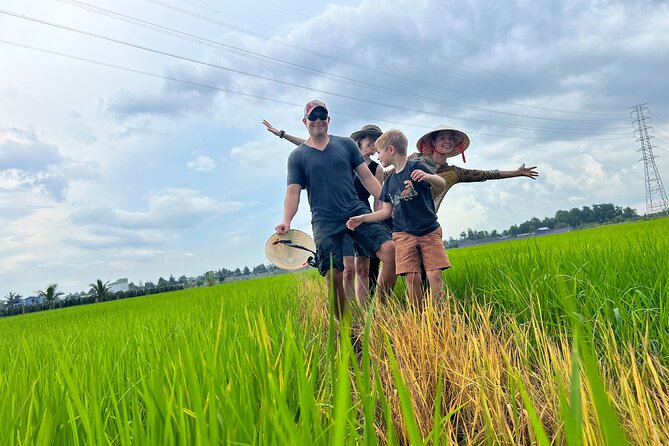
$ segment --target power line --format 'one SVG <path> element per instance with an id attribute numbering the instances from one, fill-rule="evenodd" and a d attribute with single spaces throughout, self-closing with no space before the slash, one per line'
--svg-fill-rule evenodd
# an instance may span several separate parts
<path id="1" fill-rule="evenodd" d="M 362 81 L 297 64 L 251 51 L 242 49 L 234 46 L 195 35 L 157 24 L 75 0 L 57 0 L 63 3 L 78 7 L 94 13 L 106 16 L 185 40 L 231 52 L 246 57 L 253 57 L 257 60 L 274 62 L 283 65 L 287 65 L 293 68 L 313 72 L 342 81 L 355 83 L 363 86 L 412 97 L 426 101 L 475 110 L 483 112 L 495 113 L 522 118 L 578 124 L 599 122 L 603 120 L 582 120 L 578 121 L 534 116 L 490 109 L 449 101 L 443 100 L 383 86 L 368 82 Z M 625 127 L 609 127 L 608 130 L 629 129 Z"/>
<path id="2" fill-rule="evenodd" d="M 187 62 L 193 63 L 230 72 L 306 90 L 363 103 L 415 113 L 419 113 L 442 117 L 440 114 L 418 109 L 369 100 L 321 89 L 309 87 L 295 83 L 260 75 L 237 69 L 207 62 L 147 47 L 130 42 L 75 28 L 7 11 L 0 10 L 1 13 L 53 27 L 127 46 L 141 50 Z M 478 119 L 460 117 L 461 120 L 500 127 L 551 132 L 557 132 L 583 135 L 588 134 L 569 129 L 513 125 Z"/>
<path id="3" fill-rule="evenodd" d="M 302 108 L 304 105 L 268 97 L 210 85 L 202 83 L 154 73 L 110 63 L 33 46 L 0 39 L 0 43 L 66 58 L 97 65 L 160 79 L 213 90 L 291 106 Z M 513 139 L 561 141 L 605 141 L 626 139 L 629 137 L 605 138 L 561 138 L 557 139 L 502 135 L 485 133 L 469 132 L 482 136 L 490 136 Z M 409 123 L 354 114 L 342 111 L 333 110 L 336 114 L 358 118 L 373 122 L 384 122 L 406 126 L 427 129 L 432 128 L 429 126 L 420 125 L 413 123 Z"/>
<path id="4" fill-rule="evenodd" d="M 475 93 L 457 90 L 458 94 L 480 98 L 502 103 L 529 108 L 545 111 L 574 114 L 572 113 L 606 116 L 619 116 L 611 113 L 574 111 L 569 111 L 517 103 Z M 234 19 L 261 26 L 268 29 L 273 29 L 281 32 L 285 30 L 275 26 L 250 20 L 246 18 L 233 15 L 223 11 L 196 3 L 188 0 L 178 0 L 179 2 L 191 5 L 201 9 L 234 18 Z M 362 56 L 372 59 L 377 60 L 383 63 L 390 63 L 407 68 L 413 69 L 416 66 L 389 59 L 386 54 L 383 58 L 372 54 L 365 54 Z M 310 41 L 326 46 L 345 51 L 350 54 L 362 55 L 350 49 L 335 45 L 328 41 L 317 40 L 310 36 Z M 333 25 L 328 22 L 323 22 L 330 26 L 335 26 L 356 34 L 378 40 L 392 46 L 398 46 L 396 44 L 346 28 L 337 25 Z M 294 11 L 273 4 L 266 3 L 294 14 Z M 451 77 L 469 82 L 469 78 L 451 75 Z M 266 36 L 264 38 L 269 41 L 276 41 L 272 37 Z M 616 119 L 626 119 L 622 114 Z M 472 68 L 485 72 L 489 71 L 476 68 Z M 443 87 L 431 86 L 433 88 L 438 88 L 443 89 Z M 304 14 L 297 14 L 312 19 Z M 446 91 L 452 91 L 454 90 L 444 89 Z M 410 50 L 415 52 L 415 48 Z M 406 80 L 410 79 L 402 78 Z"/>
<path id="5" fill-rule="evenodd" d="M 664 132 L 669 133 L 669 131 L 658 124 L 657 125 L 657 120 L 661 120 L 658 116 L 652 113 L 649 113 L 651 117 L 656 118 L 656 122 L 653 125 L 653 126 L 658 128 Z M 665 121 L 664 121 L 662 122 L 667 122 Z"/>
<path id="6" fill-rule="evenodd" d="M 251 73 L 237 69 L 190 58 L 128 42 L 118 39 L 39 19 L 11 12 L 0 10 L 1 13 L 42 24 L 123 45 L 160 55 L 176 59 L 226 71 L 297 88 L 363 103 L 409 112 L 444 117 L 444 115 L 423 110 L 379 102 L 310 87 L 291 82 Z M 513 125 L 478 119 L 459 117 L 460 120 L 482 124 L 508 128 L 537 131 L 566 133 L 578 135 L 587 135 L 588 133 L 561 128 L 556 128 Z"/>
<path id="7" fill-rule="evenodd" d="M 622 114 L 615 113 L 591 112 L 555 109 L 516 103 L 460 90 L 450 89 L 404 77 L 391 73 L 364 65 L 356 64 L 347 60 L 335 57 L 280 40 L 233 25 L 215 20 L 209 17 L 157 0 L 144 0 L 175 11 L 239 32 L 300 51 L 370 72 L 374 72 L 397 79 L 439 90 L 453 92 L 517 106 L 560 113 L 605 116 L 611 116 L 613 117 L 601 120 L 613 120 L 618 121 L 627 120 L 627 116 Z M 387 63 L 390 59 L 377 57 L 372 55 L 365 55 L 365 57 L 370 57 Z M 393 63 L 410 68 L 415 68 L 415 66 L 393 62 Z M 349 54 L 360 54 L 351 51 L 346 49 Z M 186 3 L 194 4 L 191 1 Z M 213 10 L 210 7 L 205 9 Z"/>
<path id="8" fill-rule="evenodd" d="M 383 39 L 380 39 L 375 36 L 363 33 L 355 29 L 349 28 L 323 20 L 313 18 L 302 13 L 265 0 L 256 0 L 257 2 L 269 5 L 280 10 L 286 11 L 291 13 L 311 20 L 315 20 L 328 26 L 341 29 L 349 33 L 351 33 L 374 40 L 381 43 L 394 47 L 425 57 L 432 56 L 415 48 L 406 47 Z M 470 65 L 464 64 L 453 60 L 451 63 L 468 69 L 474 71 L 500 76 L 500 74 L 495 72 Z M 514 77 L 502 74 L 505 78 L 517 81 Z M 621 113 L 618 119 L 625 119 Z M 467 78 L 457 77 L 458 79 L 468 80 Z M 382 61 L 386 62 L 388 58 L 383 58 Z M 476 96 L 483 97 L 479 95 L 473 95 Z M 550 109 L 543 109 L 546 110 L 552 110 Z M 559 110 L 551 109 L 555 111 Z"/>

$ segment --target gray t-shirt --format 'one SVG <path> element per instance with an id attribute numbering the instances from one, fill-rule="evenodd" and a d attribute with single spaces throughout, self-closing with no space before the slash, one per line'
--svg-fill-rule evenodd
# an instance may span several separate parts
<path id="1" fill-rule="evenodd" d="M 287 167 L 288 172 L 287 179 L 287 184 L 299 184 L 302 188 L 307 190 L 308 198 L 312 214 L 312 224 L 323 222 L 328 223 L 344 221 L 353 216 L 371 212 L 358 197 L 354 186 L 353 175 L 354 169 L 364 162 L 356 144 L 349 138 L 330 136 L 330 140 L 327 146 L 322 151 L 304 144 L 297 147 L 289 156 Z"/>

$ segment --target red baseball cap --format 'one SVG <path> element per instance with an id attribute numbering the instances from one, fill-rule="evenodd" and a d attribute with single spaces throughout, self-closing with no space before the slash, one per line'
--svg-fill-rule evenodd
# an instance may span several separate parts
<path id="1" fill-rule="evenodd" d="M 304 115 L 305 117 L 310 114 L 313 110 L 319 107 L 321 107 L 328 111 L 328 109 L 325 103 L 319 100 L 310 100 L 305 106 L 304 111 Z"/>

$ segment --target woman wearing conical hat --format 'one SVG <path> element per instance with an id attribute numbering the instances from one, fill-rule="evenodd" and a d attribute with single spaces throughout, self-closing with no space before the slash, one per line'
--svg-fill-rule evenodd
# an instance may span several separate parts
<path id="1" fill-rule="evenodd" d="M 464 163 L 466 161 L 464 152 L 470 146 L 470 138 L 463 132 L 445 125 L 441 125 L 428 132 L 419 139 L 416 145 L 419 153 L 410 154 L 409 159 L 419 160 L 424 163 L 447 182 L 443 188 L 432 187 L 432 195 L 437 211 L 446 194 L 453 185 L 463 182 L 479 182 L 490 180 L 523 177 L 534 179 L 538 176 L 536 166 L 527 168 L 524 163 L 517 169 L 512 171 L 490 170 L 480 170 L 466 169 L 450 165 L 446 162 L 448 158 L 460 155 Z"/>

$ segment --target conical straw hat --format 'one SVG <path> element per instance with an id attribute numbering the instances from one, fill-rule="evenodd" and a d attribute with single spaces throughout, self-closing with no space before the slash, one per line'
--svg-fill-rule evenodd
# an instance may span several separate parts
<path id="1" fill-rule="evenodd" d="M 286 234 L 280 235 L 276 233 L 269 237 L 265 244 L 265 253 L 268 260 L 273 264 L 279 268 L 287 270 L 296 270 L 308 265 L 310 261 L 314 261 L 316 248 L 314 241 L 308 234 L 299 230 L 291 229 Z"/>
<path id="2" fill-rule="evenodd" d="M 416 146 L 420 153 L 431 155 L 434 150 L 431 140 L 432 135 L 441 131 L 451 131 L 458 137 L 458 144 L 445 154 L 447 158 L 459 155 L 461 155 L 465 162 L 464 151 L 470 146 L 470 140 L 467 134 L 459 130 L 453 128 L 447 125 L 442 124 L 434 128 L 418 139 Z"/>

